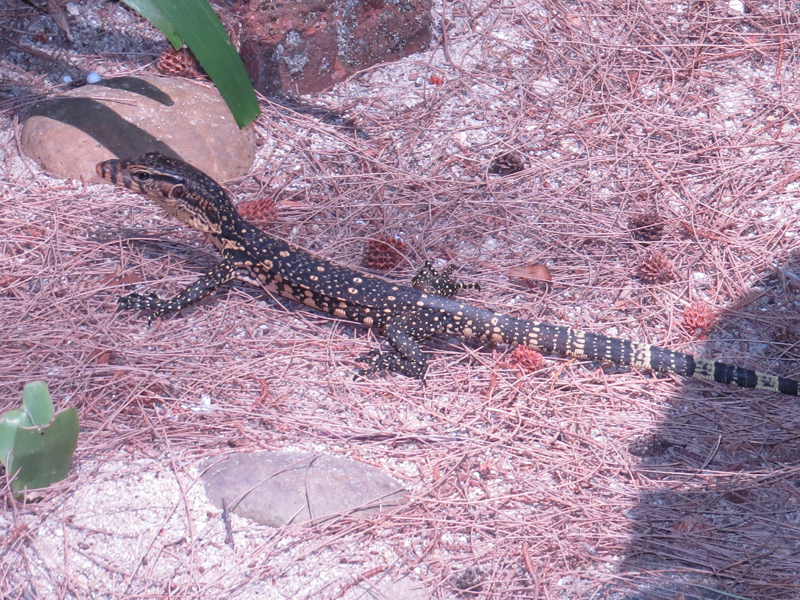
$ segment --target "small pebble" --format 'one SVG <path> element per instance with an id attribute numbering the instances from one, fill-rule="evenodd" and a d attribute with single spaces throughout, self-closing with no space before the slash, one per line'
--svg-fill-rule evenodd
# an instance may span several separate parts
<path id="1" fill-rule="evenodd" d="M 88 84 L 93 84 L 97 83 L 101 80 L 101 76 L 96 72 L 91 72 L 87 75 L 86 80 Z"/>
<path id="2" fill-rule="evenodd" d="M 744 2 L 740 0 L 730 0 L 728 4 L 729 12 L 732 14 L 744 14 L 745 8 Z"/>

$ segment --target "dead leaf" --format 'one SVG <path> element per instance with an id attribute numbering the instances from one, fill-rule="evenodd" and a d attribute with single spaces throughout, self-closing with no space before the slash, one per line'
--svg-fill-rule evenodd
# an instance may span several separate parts
<path id="1" fill-rule="evenodd" d="M 540 264 L 535 264 L 522 267 L 511 268 L 508 273 L 510 277 L 519 278 L 529 280 L 543 281 L 548 283 L 552 283 L 552 275 L 547 266 Z"/>
<path id="2" fill-rule="evenodd" d="M 47 11 L 56 24 L 64 33 L 69 42 L 73 43 L 74 40 L 70 30 L 65 11 L 56 0 L 47 0 Z"/>
<path id="3" fill-rule="evenodd" d="M 99 348 L 96 348 L 89 353 L 88 361 L 95 360 L 96 364 L 101 365 L 108 365 L 110 360 L 113 358 L 113 351 L 109 350 L 103 350 Z"/>
<path id="4" fill-rule="evenodd" d="M 101 285 L 105 286 L 113 284 L 115 286 L 139 283 L 143 281 L 140 275 L 132 273 L 120 276 L 114 273 L 101 280 Z"/>

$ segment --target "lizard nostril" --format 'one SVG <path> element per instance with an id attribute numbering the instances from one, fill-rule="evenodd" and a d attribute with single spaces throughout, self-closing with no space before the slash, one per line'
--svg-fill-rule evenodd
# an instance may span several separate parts
<path id="1" fill-rule="evenodd" d="M 119 173 L 117 160 L 108 160 L 96 164 L 96 171 L 99 176 L 114 183 L 118 183 L 118 177 Z"/>

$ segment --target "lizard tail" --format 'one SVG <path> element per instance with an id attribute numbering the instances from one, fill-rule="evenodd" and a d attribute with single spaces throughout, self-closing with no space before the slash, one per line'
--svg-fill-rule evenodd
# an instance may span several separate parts
<path id="1" fill-rule="evenodd" d="M 496 324 L 501 331 L 510 332 L 507 341 L 527 346 L 537 351 L 663 372 L 672 372 L 680 375 L 748 388 L 755 388 L 795 396 L 800 395 L 800 382 L 790 379 L 694 356 L 690 354 L 668 350 L 654 345 L 605 336 L 541 322 L 502 317 L 505 322 Z"/>

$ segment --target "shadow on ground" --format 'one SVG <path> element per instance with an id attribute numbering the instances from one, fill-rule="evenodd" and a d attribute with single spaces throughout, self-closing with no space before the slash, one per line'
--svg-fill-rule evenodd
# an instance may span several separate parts
<path id="1" fill-rule="evenodd" d="M 629 600 L 723 600 L 744 598 L 758 600 L 797 598 L 800 590 L 800 399 L 689 382 L 682 396 L 673 399 L 670 414 L 660 429 L 630 447 L 630 451 L 641 458 L 637 474 L 642 488 L 651 490 L 640 497 L 638 507 L 630 512 L 632 538 L 621 571 L 637 590 L 633 593 L 608 590 L 609 596 Z M 741 306 L 722 318 L 716 331 L 727 332 L 716 348 L 737 348 L 762 358 L 757 364 L 739 363 L 795 378 L 800 374 L 797 364 L 800 353 L 800 256 L 796 255 L 791 263 L 779 266 Z"/>

